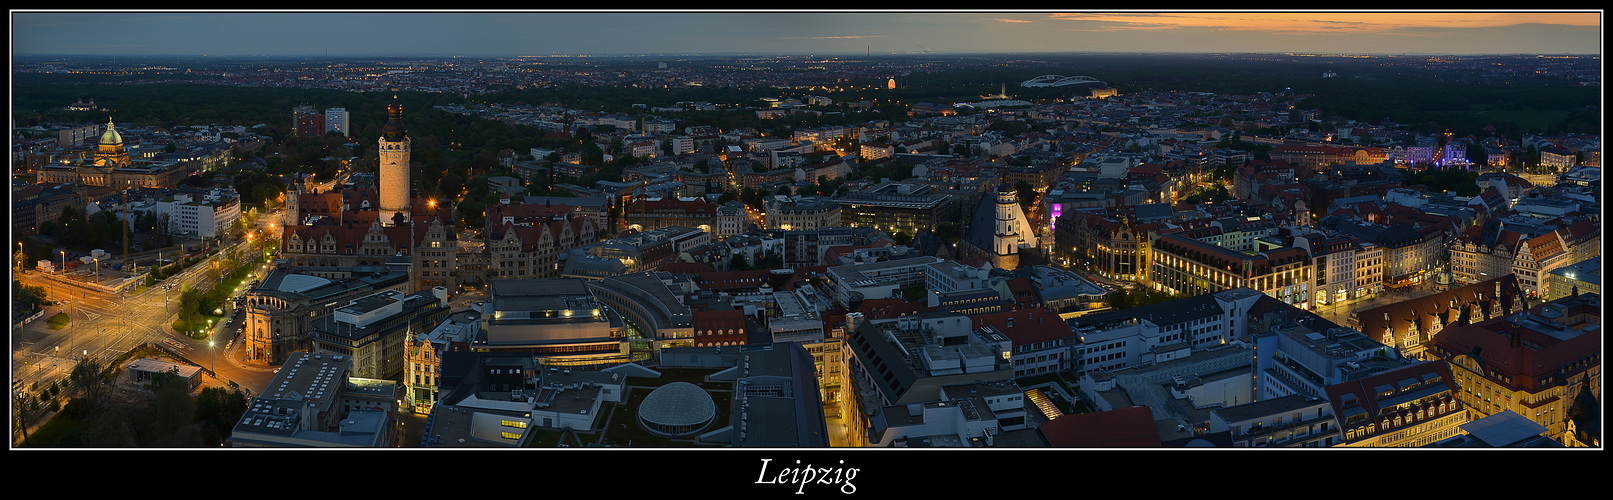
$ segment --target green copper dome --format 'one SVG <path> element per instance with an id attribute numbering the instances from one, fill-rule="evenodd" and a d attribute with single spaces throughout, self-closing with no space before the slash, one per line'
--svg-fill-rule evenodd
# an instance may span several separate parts
<path id="1" fill-rule="evenodd" d="M 115 145 L 122 144 L 123 141 L 120 135 L 115 129 L 111 120 L 109 119 L 106 132 L 100 138 L 99 144 L 106 145 Z"/>

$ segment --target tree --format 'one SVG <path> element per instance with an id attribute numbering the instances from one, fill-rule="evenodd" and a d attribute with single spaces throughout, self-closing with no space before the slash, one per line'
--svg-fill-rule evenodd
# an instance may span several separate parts
<path id="1" fill-rule="evenodd" d="M 776 251 L 767 250 L 761 258 L 758 258 L 754 268 L 759 269 L 781 269 L 785 267 L 781 256 Z"/>
<path id="2" fill-rule="evenodd" d="M 14 391 L 13 398 L 12 414 L 14 418 L 14 425 L 21 430 L 24 445 L 29 443 L 28 428 L 35 422 L 35 413 L 37 413 L 37 405 L 34 403 L 35 399 L 23 391 Z"/>
<path id="3" fill-rule="evenodd" d="M 914 238 L 914 236 L 904 231 L 898 231 L 891 234 L 891 238 L 896 244 L 905 246 L 911 244 Z"/>
<path id="4" fill-rule="evenodd" d="M 178 319 L 174 327 L 183 333 L 190 334 L 194 333 L 202 321 L 201 315 L 202 301 L 202 292 L 187 286 L 181 290 L 178 311 Z"/>
<path id="5" fill-rule="evenodd" d="M 117 406 L 113 406 L 97 413 L 92 417 L 79 435 L 80 445 L 85 447 L 104 448 L 130 448 L 141 446 L 137 438 L 138 434 L 135 429 L 137 418 L 130 410 Z"/>
<path id="6" fill-rule="evenodd" d="M 954 243 L 961 241 L 961 228 L 958 223 L 950 221 L 945 221 L 937 224 L 934 235 L 944 241 Z"/>
<path id="7" fill-rule="evenodd" d="M 222 444 L 224 436 L 228 436 L 235 422 L 239 420 L 248 407 L 248 399 L 240 390 L 228 391 L 222 388 L 208 387 L 202 389 L 195 400 L 194 421 L 200 423 L 204 445 L 215 446 Z"/>
<path id="8" fill-rule="evenodd" d="M 151 384 L 154 393 L 149 414 L 154 418 L 155 430 L 160 433 L 171 433 L 181 426 L 192 422 L 195 414 L 195 402 L 189 393 L 189 384 L 173 371 L 154 374 Z"/>
<path id="9" fill-rule="evenodd" d="M 1036 202 L 1038 194 L 1034 189 L 1032 185 L 1025 181 L 1020 181 L 1016 183 L 1015 188 L 1019 203 L 1024 212 L 1029 213 L 1031 208 Z"/>
<path id="10" fill-rule="evenodd" d="M 31 314 L 44 306 L 52 304 L 46 297 L 48 292 L 44 287 L 26 285 L 17 280 L 13 280 L 13 304 L 25 315 Z"/>
<path id="11" fill-rule="evenodd" d="M 104 401 L 106 387 L 101 378 L 104 367 L 98 362 L 90 358 L 82 358 L 71 370 L 71 380 L 80 390 L 82 395 L 95 407 L 99 407 Z"/>

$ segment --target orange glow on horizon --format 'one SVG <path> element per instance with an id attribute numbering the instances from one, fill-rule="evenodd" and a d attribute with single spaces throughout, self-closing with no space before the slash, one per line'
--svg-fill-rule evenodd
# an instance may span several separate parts
<path id="1" fill-rule="evenodd" d="M 1234 31 L 1349 32 L 1357 34 L 1421 28 L 1440 29 L 1497 27 L 1529 23 L 1580 26 L 1601 26 L 1601 18 L 1598 12 L 1381 12 L 1374 13 L 1329 12 L 1213 12 L 1207 13 L 1187 12 L 1163 13 L 1056 13 L 1050 15 L 1056 20 L 1100 21 L 1116 23 L 1122 25 L 1098 29 L 1106 31 L 1143 30 L 1187 28 L 1209 28 Z"/>

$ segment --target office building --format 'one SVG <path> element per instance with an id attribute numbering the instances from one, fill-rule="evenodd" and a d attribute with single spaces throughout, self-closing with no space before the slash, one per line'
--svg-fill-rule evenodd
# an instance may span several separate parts
<path id="1" fill-rule="evenodd" d="M 489 299 L 482 311 L 482 326 L 470 343 L 470 349 L 479 352 L 524 352 L 536 358 L 542 366 L 591 367 L 606 367 L 630 361 L 630 338 L 622 318 L 614 308 L 597 299 L 583 280 L 566 278 L 552 279 L 495 279 L 490 282 Z"/>
<path id="2" fill-rule="evenodd" d="M 324 118 L 324 133 L 329 133 L 333 132 L 338 133 L 345 137 L 350 136 L 349 114 L 345 108 L 326 108 Z"/>
<path id="3" fill-rule="evenodd" d="M 1332 413 L 1332 407 L 1328 400 L 1320 397 L 1297 394 L 1211 410 L 1210 432 L 1228 432 L 1232 438 L 1234 447 L 1330 447 L 1341 442 L 1336 418 Z"/>
<path id="4" fill-rule="evenodd" d="M 310 338 L 314 351 L 346 356 L 352 361 L 352 375 L 367 378 L 404 381 L 406 366 L 406 346 L 416 332 L 428 331 L 440 324 L 449 313 L 446 289 L 439 288 L 431 291 L 410 294 L 389 290 L 348 300 L 336 308 L 333 315 L 314 321 Z"/>
<path id="5" fill-rule="evenodd" d="M 322 138 L 326 131 L 325 115 L 317 111 L 313 106 L 305 104 L 294 108 L 293 112 L 292 135 L 299 138 Z"/>
<path id="6" fill-rule="evenodd" d="M 1008 338 L 993 328 L 974 329 L 967 316 L 923 313 L 894 319 L 848 320 L 846 340 L 843 344 L 846 369 L 842 387 L 846 394 L 840 401 L 840 417 L 845 420 L 855 442 L 868 442 L 877 436 L 862 435 L 864 431 L 871 428 L 874 415 L 880 408 L 942 400 L 942 388 L 950 385 L 1007 380 L 1013 377 L 1009 356 L 1011 349 Z"/>
<path id="7" fill-rule="evenodd" d="M 841 222 L 847 227 L 873 227 L 889 233 L 901 232 L 933 232 L 938 223 L 951 218 L 953 208 L 951 196 L 937 191 L 933 186 L 921 183 L 896 181 L 882 183 L 835 199 L 841 206 Z"/>
<path id="8" fill-rule="evenodd" d="M 941 262 L 941 259 L 934 257 L 914 257 L 902 259 L 855 265 L 835 266 L 827 269 L 834 301 L 838 305 L 852 309 L 863 300 L 886 298 L 900 295 L 901 289 L 924 285 L 930 264 Z"/>
<path id="9" fill-rule="evenodd" d="M 351 375 L 351 360 L 343 355 L 297 352 L 290 355 L 264 390 L 250 401 L 247 411 L 235 425 L 226 441 L 228 447 L 338 448 L 375 448 L 396 446 L 398 424 L 395 382 L 355 377 Z"/>

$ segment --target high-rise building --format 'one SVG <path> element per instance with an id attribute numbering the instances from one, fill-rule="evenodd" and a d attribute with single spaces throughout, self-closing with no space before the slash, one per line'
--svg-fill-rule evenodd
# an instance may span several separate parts
<path id="1" fill-rule="evenodd" d="M 323 133 L 336 132 L 341 134 L 345 137 L 349 135 L 350 128 L 349 123 L 349 116 L 345 108 L 327 108 L 325 111 Z"/>
<path id="2" fill-rule="evenodd" d="M 304 104 L 294 108 L 293 113 L 292 136 L 297 137 L 322 137 L 325 132 L 325 116 L 319 112 L 311 105 Z"/>
<path id="3" fill-rule="evenodd" d="M 379 143 L 380 166 L 379 171 L 380 203 L 381 219 L 383 224 L 390 225 L 400 222 L 396 217 L 401 216 L 401 222 L 406 222 L 410 217 L 410 139 L 407 135 L 402 119 L 402 105 L 395 100 L 388 108 L 389 120 L 384 126 Z"/>

